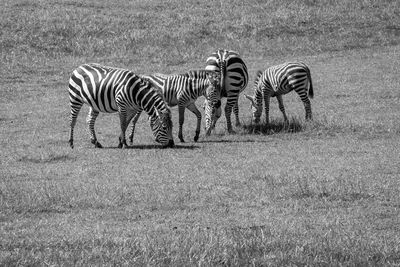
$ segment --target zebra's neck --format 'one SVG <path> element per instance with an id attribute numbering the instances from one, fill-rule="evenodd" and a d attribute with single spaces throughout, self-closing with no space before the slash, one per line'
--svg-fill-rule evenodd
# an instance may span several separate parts
<path id="1" fill-rule="evenodd" d="M 205 95 L 206 91 L 206 90 L 210 85 L 209 80 L 204 78 L 198 79 L 191 79 L 192 88 L 193 94 L 194 92 L 195 97 L 199 97 L 200 96 Z"/>
<path id="2" fill-rule="evenodd" d="M 144 99 L 142 107 L 149 116 L 153 118 L 156 117 L 156 109 L 160 112 L 166 112 L 167 108 L 163 99 L 161 95 L 153 89 L 152 90 L 149 86 L 145 99 Z"/>
<path id="3" fill-rule="evenodd" d="M 130 102 L 138 106 L 145 111 L 148 115 L 152 117 L 156 116 L 155 107 L 159 111 L 163 111 L 167 110 L 164 101 L 162 97 L 148 82 L 143 80 L 137 76 L 135 76 L 128 82 L 125 85 L 126 90 L 128 90 L 129 94 Z M 138 88 L 135 90 L 129 89 L 131 88 Z"/>

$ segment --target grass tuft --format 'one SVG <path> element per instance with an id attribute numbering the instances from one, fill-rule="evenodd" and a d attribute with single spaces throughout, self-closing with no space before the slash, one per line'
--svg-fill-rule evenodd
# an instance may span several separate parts
<path id="1" fill-rule="evenodd" d="M 304 123 L 296 117 L 289 117 L 287 123 L 282 119 L 272 119 L 267 125 L 265 122 L 257 125 L 252 122 L 249 124 L 243 124 L 242 127 L 245 134 L 261 134 L 268 135 L 282 133 L 295 133 L 300 132 L 304 130 Z"/>

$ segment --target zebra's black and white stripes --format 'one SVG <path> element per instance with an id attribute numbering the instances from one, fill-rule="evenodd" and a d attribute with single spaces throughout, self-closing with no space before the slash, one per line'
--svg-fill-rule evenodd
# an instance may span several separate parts
<path id="1" fill-rule="evenodd" d="M 228 132 L 233 132 L 231 122 L 231 113 L 233 108 L 236 120 L 236 126 L 240 125 L 239 114 L 239 108 L 238 104 L 239 94 L 246 88 L 248 81 L 248 73 L 246 65 L 240 56 L 237 52 L 221 49 L 208 56 L 206 64 L 206 70 L 215 71 L 220 73 L 220 80 L 221 78 L 220 86 L 221 90 L 220 95 L 222 97 L 227 97 L 227 101 L 225 107 L 225 113 Z M 205 101 L 206 111 L 205 115 L 206 119 L 206 131 L 209 133 L 218 118 L 215 114 L 210 114 L 210 111 L 219 112 L 221 111 L 214 107 L 208 107 L 206 106 L 211 104 Z"/>
<path id="2" fill-rule="evenodd" d="M 84 103 L 90 106 L 90 110 L 87 119 L 92 143 L 97 147 L 103 147 L 97 140 L 94 128 L 95 121 L 100 112 L 113 113 L 118 111 L 120 118 L 121 133 L 119 139 L 119 147 L 127 146 L 125 138 L 125 132 L 130 120 L 143 110 L 150 116 L 151 126 L 157 141 L 163 145 L 170 147 L 174 145 L 172 134 L 172 124 L 170 112 L 162 97 L 151 85 L 129 70 L 103 66 L 96 64 L 84 64 L 73 71 L 69 81 L 69 91 L 71 111 L 70 124 L 70 136 L 69 143 L 73 149 L 73 133 L 79 111 Z"/>
<path id="3" fill-rule="evenodd" d="M 197 70 L 199 71 L 190 71 L 186 73 L 167 75 L 163 74 L 143 75 L 142 77 L 152 83 L 162 94 L 167 104 L 171 107 L 178 105 L 179 117 L 179 131 L 178 136 L 181 142 L 184 142 L 183 134 L 184 112 L 186 108 L 193 112 L 197 118 L 197 125 L 194 138 L 194 141 L 197 142 L 199 137 L 201 122 L 201 114 L 194 103 L 198 97 L 203 96 L 214 105 L 217 106 L 216 102 L 220 102 L 218 94 L 219 92 L 219 74 L 213 71 Z M 135 123 L 138 118 L 133 119 L 132 132 L 129 138 L 133 138 Z"/>
<path id="4" fill-rule="evenodd" d="M 304 63 L 298 62 L 290 62 L 274 66 L 267 69 L 263 72 L 259 71 L 257 73 L 254 85 L 254 96 L 245 95 L 246 98 L 250 100 L 252 104 L 253 116 L 255 123 L 259 123 L 262 112 L 262 100 L 264 100 L 266 119 L 266 123 L 269 124 L 269 105 L 271 97 L 277 97 L 280 109 L 286 122 L 288 120 L 285 111 L 282 98 L 282 95 L 286 94 L 294 90 L 300 97 L 305 107 L 306 119 L 312 119 L 311 104 L 309 98 L 313 98 L 313 89 L 310 71 L 308 67 Z"/>

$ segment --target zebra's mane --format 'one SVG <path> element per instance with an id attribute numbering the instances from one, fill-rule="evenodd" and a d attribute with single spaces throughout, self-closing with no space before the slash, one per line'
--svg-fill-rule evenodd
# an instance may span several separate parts
<path id="1" fill-rule="evenodd" d="M 260 79 L 262 75 L 262 71 L 260 70 L 258 70 L 256 74 L 256 76 L 254 84 L 256 89 L 254 90 L 257 90 Z"/>

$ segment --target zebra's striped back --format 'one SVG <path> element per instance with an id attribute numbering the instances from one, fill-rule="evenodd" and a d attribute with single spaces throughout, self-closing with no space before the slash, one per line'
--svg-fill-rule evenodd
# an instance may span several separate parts
<path id="1" fill-rule="evenodd" d="M 154 73 L 156 74 L 146 75 L 141 75 L 141 77 L 151 83 L 157 90 L 162 91 L 164 84 L 165 80 L 169 77 L 168 75 L 159 73 Z"/>

